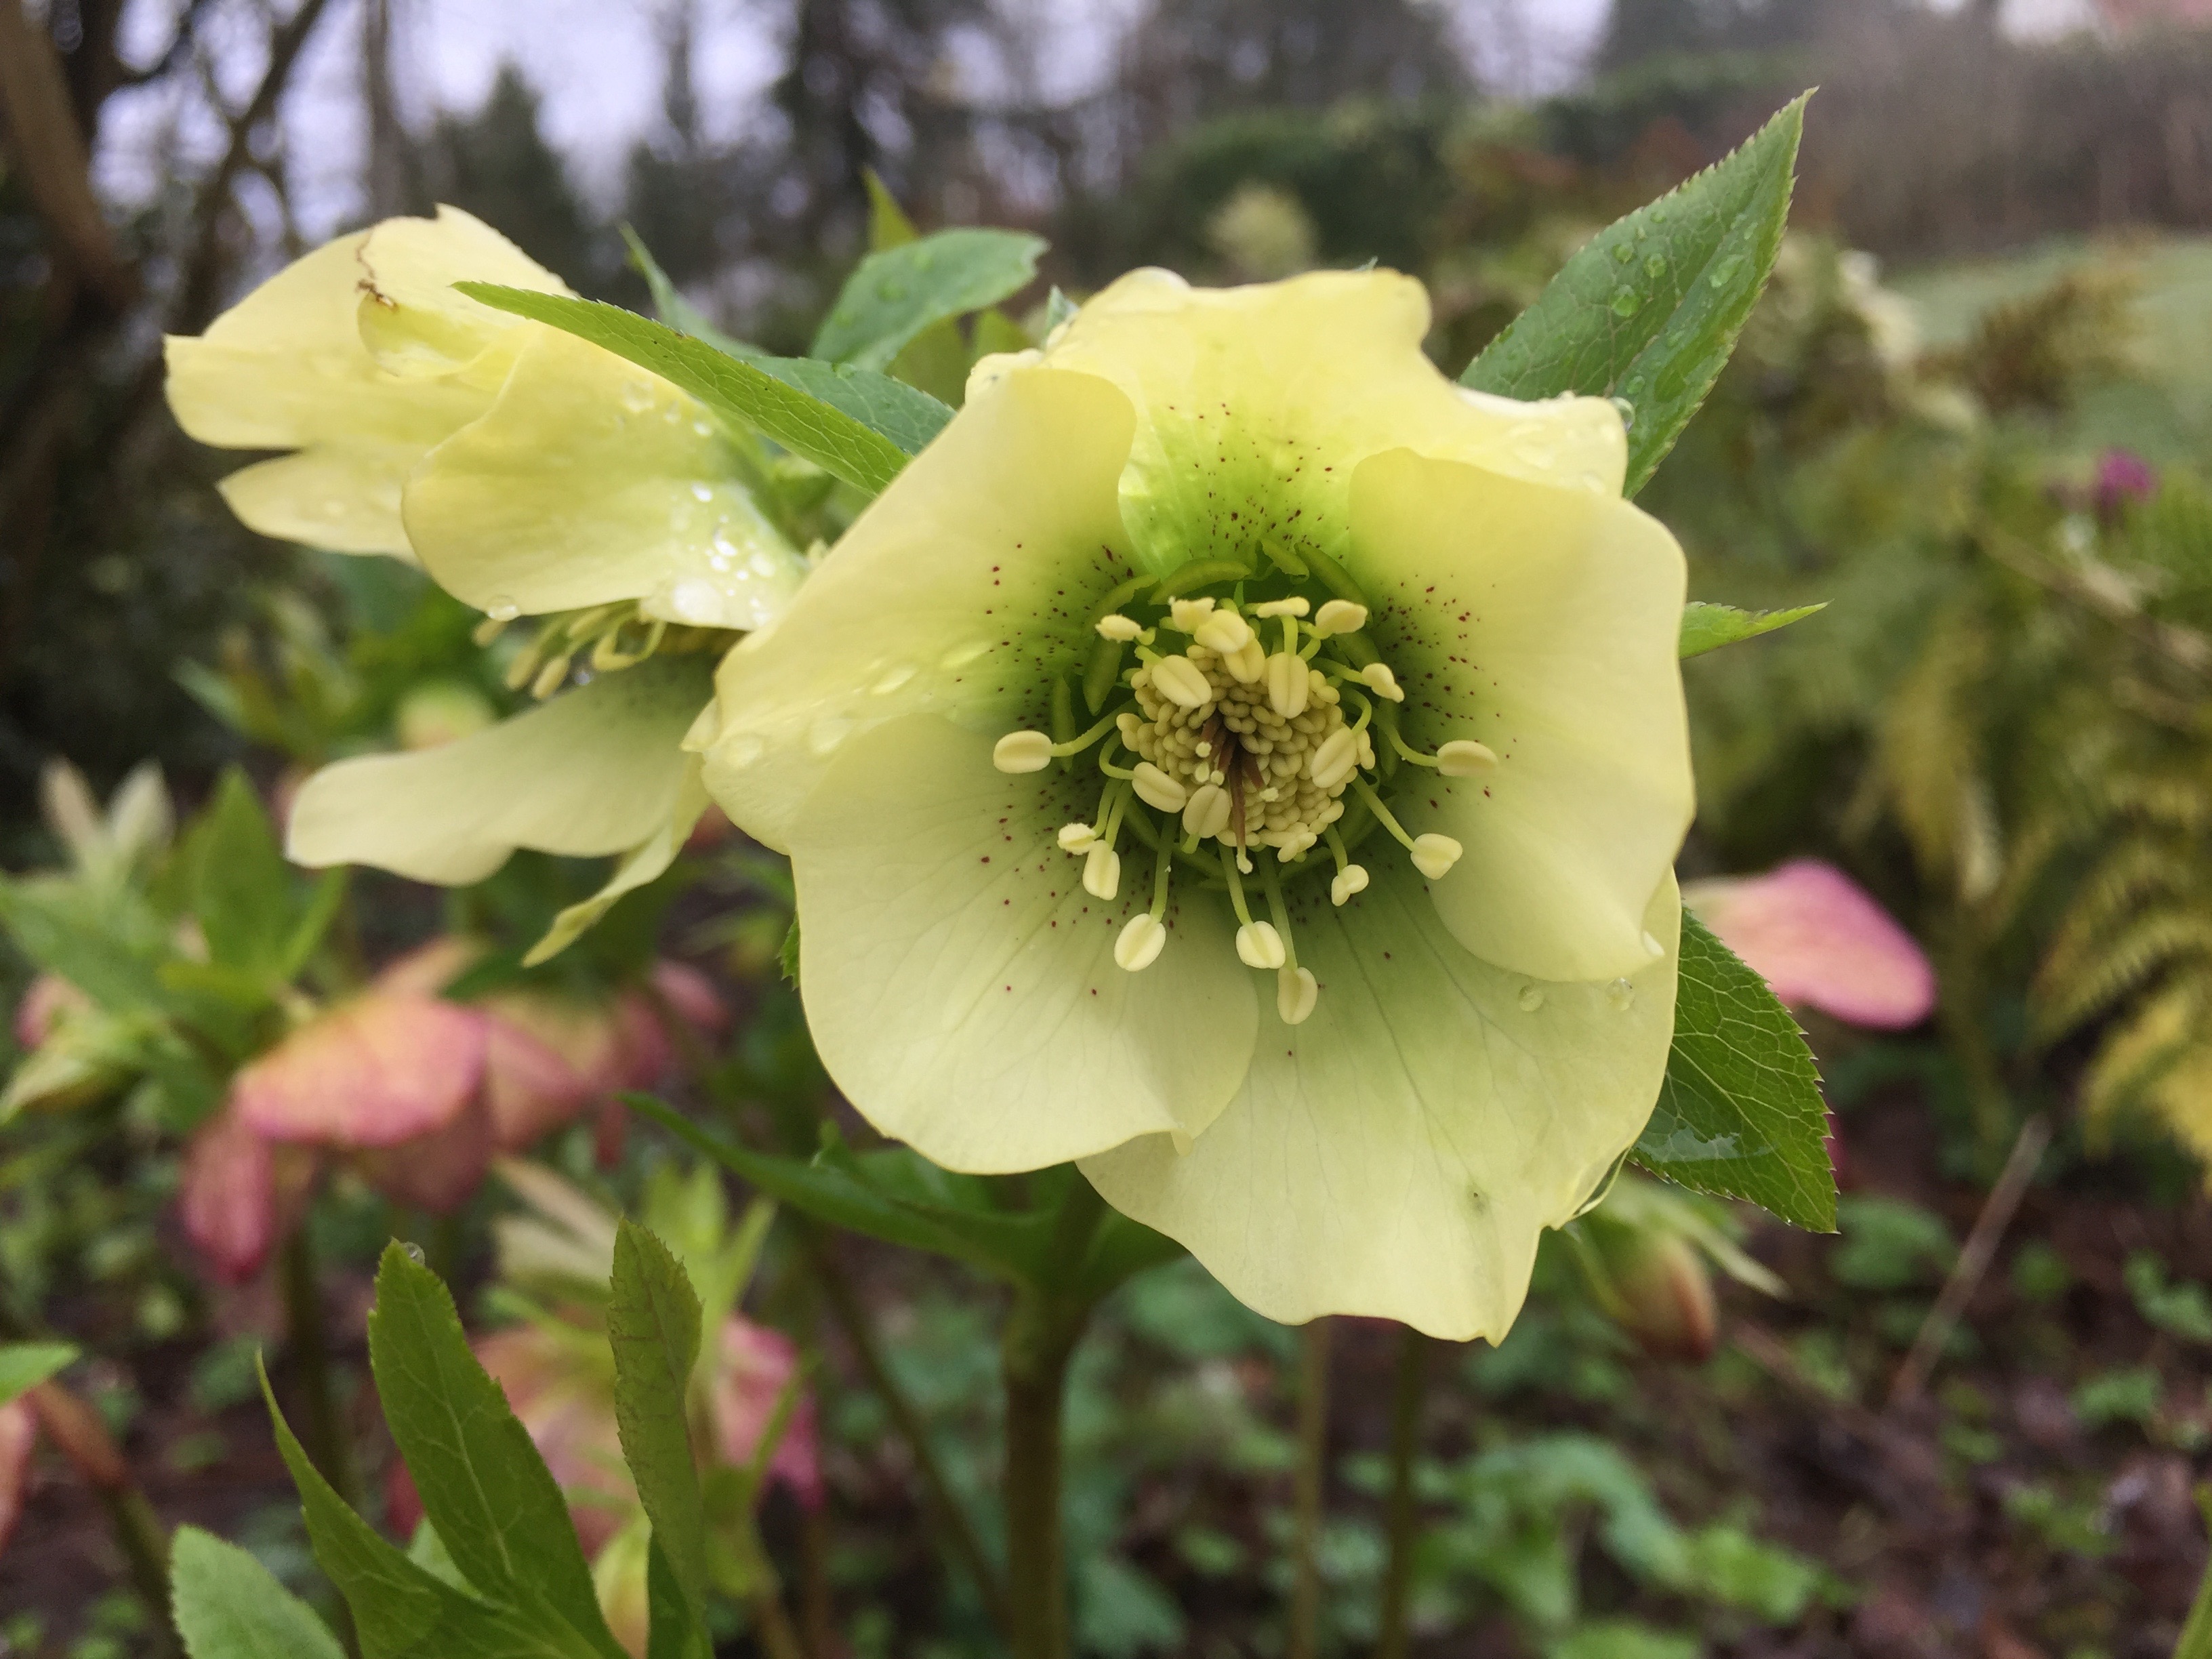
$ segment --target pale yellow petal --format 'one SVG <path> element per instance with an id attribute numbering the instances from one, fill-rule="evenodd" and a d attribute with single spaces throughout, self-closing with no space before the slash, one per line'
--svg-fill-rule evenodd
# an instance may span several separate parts
<path id="1" fill-rule="evenodd" d="M 1488 772 L 1455 779 L 1401 765 L 1397 775 L 1397 813 L 1409 832 L 1444 834 L 1461 842 L 1464 854 L 1431 888 L 1443 918 L 1462 945 L 1500 967 L 1553 979 L 1610 979 L 1646 962 L 1644 915 L 1650 893 L 1668 871 L 1695 809 L 1686 720 L 1676 647 L 1686 577 L 1680 546 L 1657 521 L 1613 496 L 1529 483 L 1398 449 L 1364 462 L 1353 480 L 1352 568 L 1376 607 L 1368 631 L 1405 686 L 1404 730 L 1425 750 L 1462 738 L 1484 743 L 1498 758 Z"/>
<path id="2" fill-rule="evenodd" d="M 1261 538 L 1342 558 L 1351 471 L 1365 456 L 1402 445 L 1429 455 L 1476 462 L 1503 472 L 1618 495 L 1626 471 L 1626 441 L 1620 414 L 1605 400 L 1580 398 L 1528 404 L 1468 392 L 1448 380 L 1420 350 L 1431 315 L 1421 284 L 1395 271 L 1319 272 L 1275 283 L 1224 289 L 1194 289 L 1169 272 L 1148 269 L 1127 275 L 1085 305 L 1042 355 L 1044 364 L 1097 374 L 1123 388 L 1139 415 L 1122 495 L 1129 530 L 1147 567 L 1165 573 L 1189 558 L 1250 558 Z"/>
<path id="3" fill-rule="evenodd" d="M 363 863 L 423 881 L 459 885 L 488 877 L 518 847 L 574 856 L 607 855 L 635 848 L 669 823 L 681 798 L 689 762 L 679 742 L 710 694 L 710 658 L 690 654 L 654 659 L 560 695 L 546 704 L 467 738 L 425 750 L 344 760 L 317 772 L 301 790 L 289 818 L 288 854 L 303 866 Z"/>
<path id="4" fill-rule="evenodd" d="M 708 803 L 701 777 L 701 764 L 696 756 L 687 756 L 680 787 L 667 819 L 636 846 L 629 850 L 605 884 L 589 898 L 562 909 L 545 934 L 526 954 L 523 966 L 533 967 L 560 953 L 605 915 L 620 899 L 659 878 L 673 865 Z"/>
<path id="5" fill-rule="evenodd" d="M 447 590 L 479 610 L 539 613 L 627 599 L 645 600 L 647 614 L 698 626 L 757 629 L 780 614 L 804 577 L 805 563 L 767 520 L 738 477 L 738 460 L 726 437 L 702 406 L 665 381 L 564 331 L 532 328 L 497 397 L 483 416 L 433 449 L 406 482 L 404 520 L 414 548 L 430 574 Z"/>
<path id="6" fill-rule="evenodd" d="M 1113 946 L 1124 924 L 1151 902 L 1151 857 L 1129 841 L 1119 896 L 1100 901 L 1081 886 L 1082 863 L 1055 845 L 1057 827 L 1090 814 L 1097 799 L 1096 771 L 1007 776 L 993 769 L 990 738 L 923 715 L 878 726 L 844 743 L 791 833 L 800 922 L 802 988 L 815 1044 L 834 1080 L 872 1124 L 949 1169 L 981 1172 L 1032 1170 L 1098 1152 L 1139 1135 L 1187 1136 L 1200 1132 L 1230 1098 L 1245 1071 L 1258 1022 L 1253 977 L 1237 963 L 1227 909 L 1211 895 L 1170 907 L 1168 945 L 1152 966 L 1133 975 L 1115 965 Z"/>
<path id="7" fill-rule="evenodd" d="M 424 453 L 419 444 L 386 442 L 363 438 L 337 446 L 313 448 L 251 465 L 227 476 L 217 486 L 226 502 L 242 523 L 262 535 L 337 552 L 387 555 L 416 562 L 400 512 L 403 482 Z"/>
<path id="8" fill-rule="evenodd" d="M 1232 1293 L 1263 1315 L 1288 1323 L 1343 1313 L 1396 1319 L 1444 1340 L 1502 1339 L 1522 1304 L 1540 1232 L 1575 1216 L 1643 1129 L 1660 1088 L 1672 1037 L 1680 904 L 1669 877 L 1642 918 L 1667 952 L 1620 986 L 1545 983 L 1500 970 L 1470 956 L 1444 929 L 1415 878 L 1390 870 L 1340 910 L 1309 896 L 1296 920 L 1300 960 L 1322 982 L 1316 1010 L 1307 1023 L 1288 1029 L 1265 1016 L 1249 1080 L 1233 1103 L 1186 1153 L 1159 1134 L 1083 1162 L 1083 1171 L 1115 1208 L 1184 1243 Z"/>
<path id="9" fill-rule="evenodd" d="M 937 712 L 968 729 L 993 735 L 1045 720 L 1053 676 L 1079 673 L 1096 638 L 1090 627 L 1096 601 L 1132 571 L 1115 487 L 1128 451 L 1132 412 L 1119 392 L 1091 376 L 1026 368 L 981 388 L 949 425 L 854 525 L 775 624 L 742 641 L 725 659 L 716 682 L 722 725 L 707 748 L 707 785 L 736 823 L 771 847 L 787 848 L 793 819 L 841 744 L 881 723 L 920 712 Z"/>

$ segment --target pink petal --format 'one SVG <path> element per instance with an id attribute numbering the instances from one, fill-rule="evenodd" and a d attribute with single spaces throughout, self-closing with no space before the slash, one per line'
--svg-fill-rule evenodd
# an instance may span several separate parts
<path id="1" fill-rule="evenodd" d="M 14 1028 L 18 1043 L 26 1049 L 36 1048 L 51 1035 L 58 1021 L 66 1013 L 92 1007 L 90 998 L 70 982 L 54 975 L 41 973 L 34 977 L 17 1006 Z"/>
<path id="2" fill-rule="evenodd" d="M 784 1334 L 733 1314 L 725 1322 L 710 1407 L 720 1457 L 732 1465 L 746 1465 L 769 1425 L 778 1399 L 799 1368 L 796 1347 Z M 802 1504 L 814 1510 L 824 1502 L 814 1398 L 810 1390 L 801 1394 L 768 1464 L 768 1477 L 785 1483 Z"/>
<path id="3" fill-rule="evenodd" d="M 27 1400 L 20 1397 L 0 1407 L 0 1551 L 3 1551 L 21 1516 L 29 1482 L 31 1456 L 37 1439 L 38 1420 Z"/>
<path id="4" fill-rule="evenodd" d="M 1933 1010 L 1937 990 L 1932 968 L 1918 945 L 1872 898 L 1836 867 L 1818 860 L 1798 859 L 1763 876 L 1725 878 L 1693 884 L 1684 890 L 1684 902 L 1788 1004 L 1814 1008 L 1845 1023 L 1877 1030 L 1899 1030 L 1918 1024 Z"/>
<path id="5" fill-rule="evenodd" d="M 483 1018 L 475 1011 L 423 995 L 374 991 L 313 1019 L 239 1073 L 232 1085 L 232 1102 L 246 1124 L 271 1139 L 364 1148 L 392 1146 L 447 1125 L 474 1097 L 482 1080 L 486 1042 Z"/>
<path id="6" fill-rule="evenodd" d="M 486 946 L 480 941 L 457 935 L 444 935 L 431 940 L 388 963 L 376 976 L 373 989 L 434 997 L 485 952 Z"/>
<path id="7" fill-rule="evenodd" d="M 198 1129 L 185 1151 L 180 1175 L 179 1208 L 185 1232 L 220 1282 L 237 1284 L 252 1278 L 304 1215 L 315 1171 L 315 1154 L 304 1148 L 275 1146 L 247 1126 L 234 1106 L 227 1105 Z"/>
<path id="8" fill-rule="evenodd" d="M 501 1148 L 512 1151 L 527 1146 L 549 1131 L 571 1121 L 617 1086 L 618 1039 L 611 1018 L 604 1011 L 545 994 L 514 992 L 493 995 L 480 1005 L 488 1019 L 487 1092 Z"/>
<path id="9" fill-rule="evenodd" d="M 466 1201 L 479 1186 L 495 1148 L 492 1115 L 481 1097 L 468 1100 L 460 1111 L 442 1127 L 393 1146 L 364 1151 L 356 1156 L 355 1164 L 369 1184 L 395 1203 L 438 1214 L 449 1214 Z"/>
<path id="10" fill-rule="evenodd" d="M 705 974 L 687 963 L 665 959 L 656 962 L 650 974 L 653 984 L 672 1009 L 695 1030 L 706 1036 L 719 1035 L 728 1025 L 732 1013 L 719 991 Z"/>

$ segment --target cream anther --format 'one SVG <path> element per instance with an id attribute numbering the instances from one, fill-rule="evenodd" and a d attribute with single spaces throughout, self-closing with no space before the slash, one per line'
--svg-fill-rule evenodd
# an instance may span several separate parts
<path id="1" fill-rule="evenodd" d="M 1265 618 L 1274 618 L 1286 616 L 1303 618 L 1308 615 L 1310 608 L 1309 602 L 1304 597 L 1294 596 L 1288 598 L 1265 602 L 1252 607 L 1252 614 Z"/>
<path id="2" fill-rule="evenodd" d="M 1365 890 L 1369 884 L 1369 874 L 1362 865 L 1353 863 L 1346 865 L 1333 880 L 1331 889 L 1332 904 L 1341 907 L 1352 896 Z"/>
<path id="3" fill-rule="evenodd" d="M 1243 645 L 1235 651 L 1226 653 L 1222 659 L 1232 677 L 1241 684 L 1252 684 L 1259 681 L 1266 672 L 1267 653 L 1257 637 L 1249 636 Z"/>
<path id="4" fill-rule="evenodd" d="M 1195 599 L 1178 599 L 1170 601 L 1170 617 L 1169 625 L 1176 630 L 1187 634 L 1194 634 L 1215 609 L 1215 600 L 1209 597 Z"/>
<path id="5" fill-rule="evenodd" d="M 1452 837 L 1430 832 L 1413 839 L 1411 848 L 1412 860 L 1420 873 L 1431 879 L 1440 878 L 1454 866 L 1463 854 L 1462 844 Z"/>
<path id="6" fill-rule="evenodd" d="M 1205 673 L 1185 655 L 1165 656 L 1150 665 L 1151 682 L 1166 697 L 1182 708 L 1199 708 L 1213 699 L 1214 691 Z"/>
<path id="7" fill-rule="evenodd" d="M 1285 1024 L 1294 1025 L 1304 1023 L 1311 1015 L 1317 1002 L 1318 988 L 1316 979 L 1309 969 L 1284 966 L 1278 971 L 1278 1010 L 1279 1017 Z"/>
<path id="8" fill-rule="evenodd" d="M 1114 848 L 1102 842 L 1091 846 L 1087 852 L 1082 880 L 1085 890 L 1093 896 L 1103 900 L 1111 900 L 1117 896 L 1121 866 L 1120 857 Z"/>
<path id="9" fill-rule="evenodd" d="M 1437 759 L 1439 771 L 1446 776 L 1472 776 L 1486 773 L 1497 766 L 1499 757 L 1487 745 L 1474 740 L 1462 739 L 1445 743 L 1437 751 Z"/>
<path id="10" fill-rule="evenodd" d="M 1218 784 L 1208 783 L 1201 786 L 1191 793 L 1183 810 L 1182 824 L 1187 834 L 1204 839 L 1218 836 L 1228 827 L 1232 805 L 1228 792 Z"/>
<path id="11" fill-rule="evenodd" d="M 1182 783 L 1150 762 L 1143 762 L 1135 766 L 1133 781 L 1135 793 L 1148 805 L 1164 812 L 1181 812 L 1188 803 L 1188 793 Z"/>
<path id="12" fill-rule="evenodd" d="M 1052 740 L 1047 733 L 1033 731 L 1018 731 L 1002 737 L 994 747 L 993 765 L 1002 773 L 1017 775 L 1037 772 L 1044 769 L 1052 760 Z"/>
<path id="13" fill-rule="evenodd" d="M 1148 967 L 1159 957 L 1166 941 L 1166 929 L 1163 923 L 1149 914 L 1140 914 L 1131 918 L 1118 936 L 1114 953 L 1116 965 L 1128 972 L 1138 972 Z"/>
<path id="14" fill-rule="evenodd" d="M 1392 702 L 1404 702 L 1404 695 L 1393 672 L 1387 664 L 1378 661 L 1366 665 L 1359 673 L 1359 678 L 1379 695 Z"/>
<path id="15" fill-rule="evenodd" d="M 1310 775 L 1315 785 L 1324 791 L 1333 791 L 1351 777 L 1358 763 L 1358 741 L 1348 728 L 1339 727 L 1324 740 L 1312 755 Z"/>
<path id="16" fill-rule="evenodd" d="M 1316 635 L 1324 637 L 1354 632 L 1364 628 L 1369 618 L 1369 613 L 1364 606 L 1342 599 L 1332 599 L 1323 604 L 1315 617 L 1312 627 Z"/>
<path id="17" fill-rule="evenodd" d="M 1089 823 L 1078 823 L 1063 825 L 1057 832 L 1057 842 L 1060 849 L 1070 854 L 1079 854 L 1087 853 L 1097 841 L 1097 830 Z"/>
<path id="18" fill-rule="evenodd" d="M 1198 642 L 1225 656 L 1233 655 L 1253 638 L 1252 629 L 1243 617 L 1234 611 L 1216 609 L 1196 629 L 1194 636 Z"/>
<path id="19" fill-rule="evenodd" d="M 1279 969 L 1285 962 L 1287 955 L 1283 941 L 1274 927 L 1267 921 L 1255 921 L 1240 927 L 1236 935 L 1236 949 L 1240 960 L 1249 967 L 1261 969 Z"/>
<path id="20" fill-rule="evenodd" d="M 1290 863 L 1298 860 L 1316 843 L 1318 837 L 1310 827 L 1300 826 L 1283 834 L 1276 842 L 1279 863 Z"/>
<path id="21" fill-rule="evenodd" d="M 1112 641 L 1125 642 L 1137 640 L 1144 631 L 1140 624 L 1128 617 L 1115 612 L 1102 618 L 1095 624 L 1097 634 L 1103 638 Z"/>
<path id="22" fill-rule="evenodd" d="M 1270 702 L 1275 712 L 1288 720 L 1304 713 L 1310 699 L 1310 671 L 1304 659 L 1289 652 L 1278 652 L 1267 659 L 1266 674 Z"/>

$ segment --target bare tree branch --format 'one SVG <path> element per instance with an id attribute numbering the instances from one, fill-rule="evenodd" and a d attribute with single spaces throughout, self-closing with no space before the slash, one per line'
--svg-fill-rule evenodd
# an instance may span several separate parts
<path id="1" fill-rule="evenodd" d="M 52 38 L 29 18 L 21 0 L 0 0 L 0 100 L 11 145 L 21 161 L 30 196 L 71 269 L 112 308 L 119 311 L 133 301 L 137 287 L 134 275 L 120 256 L 91 186 L 87 143 L 72 111 L 67 82 Z"/>

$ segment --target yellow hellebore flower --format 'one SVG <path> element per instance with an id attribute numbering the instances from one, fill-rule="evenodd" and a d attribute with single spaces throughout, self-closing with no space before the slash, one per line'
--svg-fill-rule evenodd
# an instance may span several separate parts
<path id="1" fill-rule="evenodd" d="M 1036 352 L 980 363 L 963 410 L 860 520 L 781 619 L 724 659 L 706 781 L 740 827 L 793 856 L 803 931 L 802 987 L 817 1047 L 837 1084 L 877 1127 L 954 1170 L 1012 1172 L 1073 1159 L 1113 1206 L 1180 1240 L 1250 1306 L 1287 1322 L 1334 1311 L 1389 1316 L 1451 1339 L 1503 1335 L 1523 1298 L 1539 1233 L 1582 1209 L 1648 1119 L 1671 1043 L 1680 908 L 1670 867 L 1693 805 L 1676 646 L 1686 568 L 1672 536 L 1621 498 L 1626 444 L 1619 413 L 1596 398 L 1522 404 L 1454 386 L 1420 353 L 1430 312 L 1419 284 L 1394 272 L 1328 273 L 1219 292 L 1148 270 L 1123 277 Z"/>
<path id="2" fill-rule="evenodd" d="M 589 683 L 515 719 L 422 753 L 362 757 L 324 769 L 301 789 L 290 818 L 289 852 L 304 865 L 364 862 L 427 881 L 466 884 L 490 874 L 517 846 L 571 855 L 627 854 L 610 888 L 565 915 L 538 950 L 550 955 L 620 896 L 664 871 L 705 805 L 697 768 L 678 744 L 710 700 L 714 653 L 779 614 L 805 575 L 805 563 L 762 514 L 746 483 L 748 457 L 703 406 L 665 381 L 573 336 L 480 305 L 451 286 L 470 278 L 565 294 L 565 285 L 471 215 L 442 207 L 435 219 L 396 218 L 328 244 L 277 273 L 197 337 L 167 341 L 168 399 L 185 430 L 210 445 L 295 452 L 234 473 L 222 486 L 233 509 L 254 530 L 330 550 L 416 559 L 441 586 L 500 624 L 525 615 L 549 617 L 517 667 L 546 696 L 587 664 Z"/>

